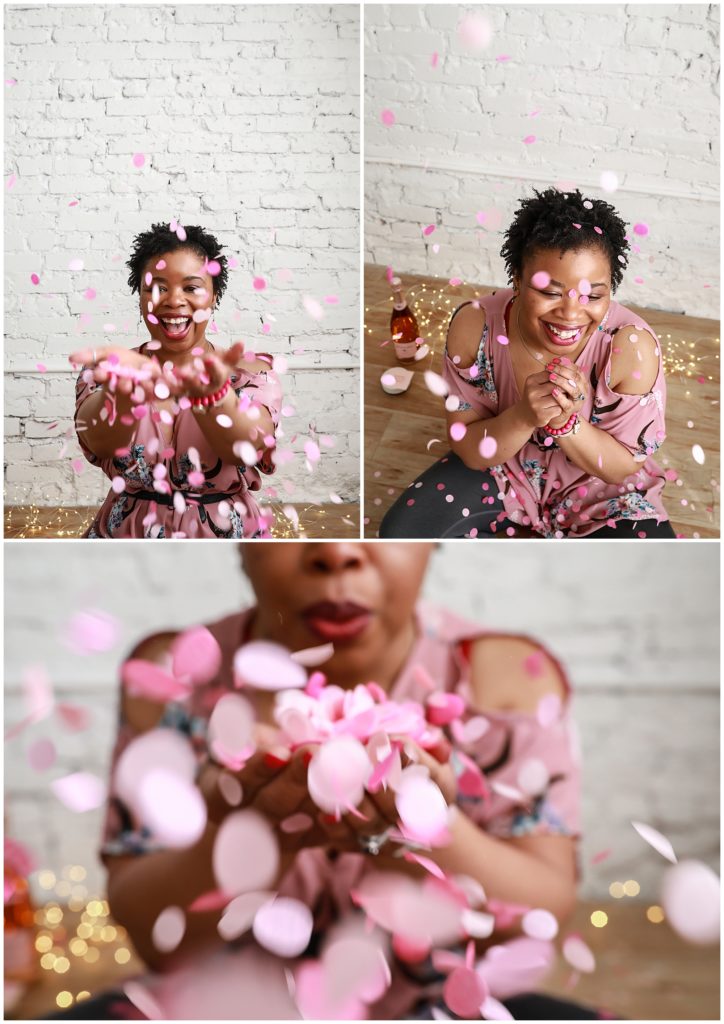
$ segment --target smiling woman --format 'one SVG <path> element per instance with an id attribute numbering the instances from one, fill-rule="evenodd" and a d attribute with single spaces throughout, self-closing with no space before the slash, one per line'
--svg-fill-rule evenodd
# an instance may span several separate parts
<path id="1" fill-rule="evenodd" d="M 446 411 L 452 451 L 418 478 L 387 513 L 379 534 L 385 537 L 482 537 L 524 531 L 547 537 L 674 537 L 661 497 L 665 476 L 651 457 L 665 440 L 665 385 L 659 340 L 641 316 L 616 302 L 612 296 L 621 279 L 629 248 L 625 225 L 612 206 L 601 200 L 587 200 L 578 190 L 564 193 L 552 188 L 522 201 L 501 249 L 512 286 L 457 308 L 450 324 L 442 372 L 447 386 Z M 450 503 L 452 494 L 466 499 L 462 520 Z"/>
<path id="2" fill-rule="evenodd" d="M 139 294 L 140 312 L 151 339 L 131 350 L 111 347 L 72 353 L 71 363 L 84 365 L 76 387 L 76 430 L 85 457 L 111 479 L 111 488 L 86 537 L 264 537 L 269 526 L 250 493 L 261 488 L 260 472 L 273 473 L 272 453 L 281 402 L 281 389 L 268 355 L 245 352 L 239 342 L 225 350 L 216 348 L 206 337 L 206 329 L 226 287 L 228 269 L 218 241 L 200 227 L 156 224 L 136 238 L 128 264 L 130 290 Z"/>

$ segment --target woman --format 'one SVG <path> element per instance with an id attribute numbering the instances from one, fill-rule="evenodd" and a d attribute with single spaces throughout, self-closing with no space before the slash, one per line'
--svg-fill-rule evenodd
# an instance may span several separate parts
<path id="1" fill-rule="evenodd" d="M 535 534 L 545 537 L 675 537 L 662 502 L 664 474 L 651 457 L 665 439 L 664 415 L 666 394 L 661 350 L 657 337 L 641 317 L 612 299 L 627 262 L 628 243 L 624 223 L 609 203 L 585 199 L 579 191 L 563 193 L 551 188 L 522 201 L 501 249 L 513 287 L 464 304 L 452 316 L 442 371 L 448 390 L 446 405 L 451 452 L 410 485 L 385 516 L 379 533 L 384 537 L 487 537 L 497 534 Z"/>
<path id="2" fill-rule="evenodd" d="M 267 535 L 268 524 L 250 493 L 261 488 L 260 473 L 274 472 L 272 457 L 282 393 L 269 356 L 244 353 L 240 342 L 225 351 L 215 348 L 206 337 L 207 326 L 226 288 L 228 264 L 216 239 L 198 226 L 175 229 L 157 223 L 136 238 L 128 264 L 130 290 L 139 294 L 140 312 L 151 339 L 133 350 L 110 347 L 73 353 L 71 363 L 84 363 L 76 388 L 76 429 L 83 454 L 112 480 L 111 490 L 85 536 L 92 537 L 253 537 Z"/>
<path id="3" fill-rule="evenodd" d="M 376 870 L 430 877 L 425 870 L 394 855 L 397 844 L 384 841 L 385 830 L 398 814 L 384 792 L 366 796 L 356 812 L 330 818 L 310 801 L 306 778 L 311 748 L 284 749 L 273 726 L 273 693 L 247 685 L 242 692 L 255 707 L 257 750 L 240 770 L 215 762 L 206 745 L 208 720 L 218 700 L 233 691 L 234 653 L 253 640 L 273 641 L 295 651 L 333 642 L 333 652 L 322 666 L 329 683 L 350 691 L 360 682 L 372 680 L 395 701 L 425 701 L 431 688 L 459 694 L 466 703 L 467 734 L 439 741 L 433 755 L 416 750 L 449 801 L 461 807 L 450 827 L 450 843 L 424 852 L 446 873 L 482 889 L 503 933 L 517 928 L 523 905 L 546 909 L 561 920 L 569 915 L 575 901 L 579 768 L 567 707 L 569 687 L 560 664 L 536 643 L 521 636 L 491 633 L 454 615 L 417 605 L 432 544 L 303 543 L 244 546 L 243 565 L 255 591 L 256 605 L 209 626 L 221 649 L 215 679 L 194 688 L 188 699 L 159 703 L 125 689 L 114 767 L 133 740 L 157 727 L 179 731 L 192 741 L 199 765 L 197 778 L 209 811 L 202 838 L 184 849 L 161 849 L 117 796 L 110 803 L 102 852 L 109 874 L 108 897 L 114 917 L 126 927 L 141 957 L 160 974 L 148 984 L 165 1017 L 296 1017 L 299 1013 L 281 968 L 295 971 L 298 1001 L 305 1002 L 304 969 L 341 936 L 350 936 L 357 921 L 350 895 Z M 282 855 L 275 889 L 308 904 L 314 916 L 314 934 L 304 960 L 264 959 L 247 934 L 241 949 L 224 945 L 219 934 L 220 905 L 186 913 L 183 938 L 173 951 L 164 950 L 154 925 L 168 908 L 187 908 L 215 888 L 216 839 L 221 824 L 242 803 L 274 824 Z M 377 933 L 392 974 L 362 1015 L 377 1019 L 426 1018 L 440 1002 L 446 975 L 434 967 L 428 952 L 394 941 L 392 947 Z M 597 1016 L 553 1001 L 517 995 L 508 1002 L 515 1016 Z M 173 655 L 175 632 L 165 632 L 141 641 L 131 658 L 167 667 Z M 483 769 L 489 790 L 464 794 L 459 768 L 467 756 Z M 547 776 L 531 799 L 520 795 L 521 771 L 533 764 Z M 103 1016 L 117 998 L 78 1005 L 73 1015 Z M 242 989 L 209 1007 L 210 994 L 243 976 Z M 306 812 L 313 827 L 290 833 L 280 823 Z M 327 1014 L 303 1006 L 304 1017 L 340 1016 L 344 997 L 340 1004 L 326 1005 Z M 541 702 L 554 709 L 546 722 L 541 716 Z"/>

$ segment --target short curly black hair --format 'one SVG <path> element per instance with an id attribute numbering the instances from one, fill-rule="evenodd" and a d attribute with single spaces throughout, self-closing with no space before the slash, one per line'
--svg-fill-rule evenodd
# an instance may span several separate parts
<path id="1" fill-rule="evenodd" d="M 221 254 L 222 246 L 215 237 L 199 226 L 184 226 L 185 239 L 180 239 L 177 233 L 167 223 L 152 224 L 150 230 L 142 232 L 135 237 L 130 257 L 126 264 L 130 271 L 128 283 L 132 293 L 140 292 L 143 269 L 149 260 L 156 256 L 181 249 L 190 250 L 208 261 L 216 261 L 220 268 L 219 273 L 212 276 L 214 296 L 217 301 L 221 299 L 228 281 L 228 263 L 226 257 Z"/>
<path id="2" fill-rule="evenodd" d="M 552 187 L 540 192 L 534 189 L 532 197 L 521 199 L 519 207 L 505 235 L 505 241 L 500 253 L 504 259 L 509 281 L 521 276 L 524 259 L 537 250 L 553 250 L 566 251 L 597 247 L 604 251 L 609 258 L 613 292 L 619 286 L 628 263 L 629 243 L 626 238 L 626 225 L 611 204 L 599 199 L 589 199 L 578 190 L 561 191 Z"/>

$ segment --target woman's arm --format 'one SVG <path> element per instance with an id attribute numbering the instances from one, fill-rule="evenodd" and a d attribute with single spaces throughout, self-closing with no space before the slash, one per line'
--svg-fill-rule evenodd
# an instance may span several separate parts
<path id="1" fill-rule="evenodd" d="M 628 449 L 602 427 L 594 426 L 585 420 L 581 420 L 579 432 L 555 439 L 569 460 L 589 474 L 611 484 L 619 484 L 638 471 L 640 466 Z M 617 332 L 611 356 L 610 390 L 620 395 L 646 395 L 652 390 L 659 372 L 660 353 L 658 344 L 649 332 L 628 327 Z M 588 381 L 578 367 L 561 363 L 555 365 L 556 387 L 554 394 L 562 413 L 549 424 L 553 427 L 561 427 L 566 423 L 571 413 L 578 410 L 580 403 L 572 402 L 568 392 L 577 389 L 583 394 L 588 390 Z"/>
<path id="2" fill-rule="evenodd" d="M 548 910 L 561 921 L 568 917 L 575 905 L 576 890 L 575 846 L 573 837 L 557 835 L 542 835 L 503 839 L 490 836 L 462 813 L 458 811 L 451 826 L 452 843 L 433 851 L 431 855 L 439 866 L 448 873 L 469 875 L 479 881 L 488 897 Z M 534 715 L 540 699 L 550 693 L 565 698 L 565 686 L 558 668 L 540 647 L 523 638 L 500 636 L 480 638 L 473 648 L 471 663 L 471 683 L 476 707 L 483 713 L 494 710 L 522 711 Z M 532 657 L 536 659 L 536 676 L 526 669 L 526 660 Z M 433 775 L 439 770 L 431 759 L 427 763 Z"/>
<path id="3" fill-rule="evenodd" d="M 537 427 L 547 424 L 551 418 L 560 412 L 560 407 L 552 396 L 553 387 L 545 371 L 530 376 L 526 381 L 521 400 L 498 415 L 483 419 L 473 410 L 447 412 L 448 434 L 454 424 L 464 424 L 466 428 L 464 436 L 457 440 L 450 435 L 450 447 L 469 468 L 481 470 L 506 462 L 521 450 Z M 484 310 L 471 305 L 462 308 L 453 319 L 448 333 L 447 350 L 450 357 L 458 368 L 464 370 L 472 366 L 476 357 L 478 345 L 486 323 Z M 493 439 L 495 445 L 488 444 L 487 449 L 483 442 L 488 438 Z"/>
<path id="4" fill-rule="evenodd" d="M 241 461 L 239 451 L 240 442 L 249 441 L 260 456 L 267 447 L 265 438 L 274 437 L 275 429 L 271 415 L 265 406 L 257 404 L 242 412 L 239 406 L 239 400 L 231 387 L 223 401 L 212 409 L 205 412 L 194 409 L 196 422 L 215 453 L 225 463 L 237 464 Z M 260 360 L 243 364 L 251 372 L 259 373 L 269 369 L 269 365 Z M 221 414 L 224 418 L 220 424 L 218 418 Z M 231 422 L 227 423 L 226 416 Z"/>

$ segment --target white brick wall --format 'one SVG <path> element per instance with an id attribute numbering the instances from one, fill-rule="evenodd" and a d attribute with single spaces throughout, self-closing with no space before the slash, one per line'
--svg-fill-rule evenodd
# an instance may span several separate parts
<path id="1" fill-rule="evenodd" d="M 560 182 L 572 182 L 590 195 L 611 201 L 629 223 L 647 222 L 650 234 L 634 240 L 639 246 L 617 298 L 655 308 L 717 318 L 719 310 L 719 5 L 464 6 L 447 5 L 365 5 L 365 259 L 403 271 L 503 285 L 502 234 L 523 194 Z M 467 51 L 458 40 L 457 27 L 465 12 L 485 13 L 494 32 L 485 50 Z M 619 190 L 611 196 L 600 189 L 600 174 L 607 169 L 619 175 Z M 392 110 L 396 124 L 382 124 L 381 111 Z M 480 228 L 475 214 L 487 212 L 487 224 Z M 423 238 L 423 227 L 436 224 L 435 233 Z M 538 138 L 532 145 L 521 141 L 530 134 Z"/>
<path id="2" fill-rule="evenodd" d="M 107 492 L 107 480 L 87 466 L 79 477 L 70 464 L 79 451 L 74 439 L 61 443 L 73 419 L 73 379 L 66 356 L 80 344 L 98 344 L 109 322 L 117 329 L 104 337 L 128 346 L 139 339 L 137 301 L 127 293 L 125 260 L 135 233 L 170 217 L 206 226 L 238 260 L 217 319 L 222 345 L 241 337 L 251 347 L 289 357 L 284 382 L 286 402 L 297 411 L 284 422 L 285 444 L 300 453 L 312 427 L 337 439 L 310 476 L 299 454 L 271 483 L 286 500 L 325 501 L 331 490 L 352 501 L 358 497 L 359 173 L 359 11 L 355 5 L 94 5 L 5 7 L 5 80 L 6 121 L 5 204 L 6 245 L 5 326 L 7 502 L 56 505 L 96 504 Z M 322 302 L 325 318 L 315 322 L 301 305 L 306 294 Z M 254 292 L 251 279 L 259 274 L 270 282 L 265 292 Z M 137 151 L 146 154 L 146 166 L 137 170 L 131 161 Z M 68 271 L 70 260 L 83 259 L 83 272 Z M 270 335 L 261 334 L 261 316 L 272 325 Z M 93 301 L 83 298 L 89 286 L 98 293 Z M 338 305 L 324 303 L 329 295 L 339 295 Z"/>
<path id="3" fill-rule="evenodd" d="M 668 834 L 681 856 L 695 856 L 717 864 L 719 831 L 718 544 L 633 546 L 617 564 L 611 559 L 609 545 L 592 544 L 553 551 L 543 544 L 467 547 L 450 543 L 433 557 L 425 595 L 495 629 L 518 630 L 542 639 L 566 663 L 577 692 L 576 715 L 582 734 L 585 767 L 584 796 L 583 892 L 601 898 L 612 880 L 639 879 L 645 898 L 654 899 L 663 864 L 632 832 L 630 819 L 646 820 Z M 24 837 L 36 851 L 41 863 L 57 869 L 76 860 L 92 868 L 94 884 L 103 884 L 94 857 L 100 815 L 72 816 L 49 793 L 48 780 L 80 768 L 104 774 L 113 737 L 118 659 L 145 633 L 171 625 L 181 627 L 219 616 L 248 602 L 251 590 L 239 571 L 237 550 L 211 545 L 84 545 L 80 564 L 78 544 L 21 541 L 6 543 L 6 668 L 5 728 L 21 719 L 20 680 L 22 669 L 29 664 L 46 664 L 60 698 L 84 704 L 93 714 L 93 727 L 78 736 L 52 731 L 59 748 L 59 762 L 41 776 L 29 771 L 24 753 L 33 738 L 51 733 L 47 724 L 40 724 L 6 745 L 6 810 L 10 834 Z M 96 606 L 118 617 L 123 631 L 117 649 L 103 656 L 76 657 L 62 645 L 63 627 L 73 610 Z M 589 863 L 592 854 L 611 847 L 611 858 L 594 869 Z"/>

